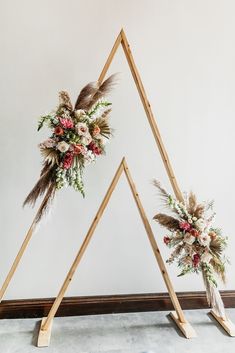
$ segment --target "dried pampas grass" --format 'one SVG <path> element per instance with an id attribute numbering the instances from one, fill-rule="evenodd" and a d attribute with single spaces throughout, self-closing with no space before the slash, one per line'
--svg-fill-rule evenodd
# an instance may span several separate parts
<path id="1" fill-rule="evenodd" d="M 116 74 L 112 75 L 102 83 L 101 84 L 98 82 L 94 82 L 90 83 L 83 88 L 80 93 L 75 104 L 75 110 L 81 109 L 84 110 L 89 111 L 96 102 L 100 99 L 108 94 L 112 89 L 116 82 Z"/>
<path id="2" fill-rule="evenodd" d="M 179 221 L 173 217 L 163 214 L 160 213 L 156 215 L 152 218 L 156 221 L 162 226 L 166 228 L 171 231 L 178 230 L 179 228 Z"/>

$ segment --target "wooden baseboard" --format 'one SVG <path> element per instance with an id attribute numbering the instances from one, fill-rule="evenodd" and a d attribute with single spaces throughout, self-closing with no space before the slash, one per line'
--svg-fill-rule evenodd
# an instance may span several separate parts
<path id="1" fill-rule="evenodd" d="M 127 312 L 158 311 L 169 311 L 173 309 L 168 293 L 151 293 L 149 294 L 138 294 L 94 296 L 68 297 L 64 298 L 57 312 L 57 316 L 95 315 L 96 314 L 122 313 Z M 9 300 L 2 301 L 0 305 L 0 319 L 13 318 L 21 318 L 46 317 L 53 303 L 54 298 L 42 298 L 40 299 L 31 299 Z M 177 295 L 183 309 L 197 309 L 208 308 L 205 292 L 178 292 Z M 221 291 L 221 294 L 225 307 L 235 308 L 235 291 Z"/>

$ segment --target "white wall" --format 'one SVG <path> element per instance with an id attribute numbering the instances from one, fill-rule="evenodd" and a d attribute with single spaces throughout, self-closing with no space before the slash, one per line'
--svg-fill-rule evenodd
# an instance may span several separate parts
<path id="1" fill-rule="evenodd" d="M 235 245 L 233 225 L 234 217 L 234 181 L 235 173 L 234 152 L 235 72 L 234 17 L 235 1 L 201 0 L 88 1 L 28 0 L 14 1 L 2 0 L 0 12 L 1 53 L 0 57 L 1 113 L 0 143 L 1 147 L 1 210 L 0 283 L 2 283 L 36 211 L 21 207 L 23 200 L 37 179 L 40 171 L 41 159 L 36 145 L 48 135 L 48 131 L 36 133 L 37 117 L 57 105 L 57 92 L 62 89 L 69 90 L 74 101 L 83 85 L 98 78 L 100 72 L 119 30 L 123 26 L 126 32 L 166 147 L 182 190 L 193 189 L 202 200 L 215 198 L 217 213 L 217 223 L 229 237 L 229 254 L 232 264 L 228 269 L 227 289 L 235 289 L 234 269 L 235 259 L 233 249 Z M 88 167 L 85 174 L 86 200 L 72 190 L 59 192 L 50 217 L 34 236 L 7 292 L 5 299 L 55 296 L 95 214 L 122 156 L 126 156 L 149 219 L 161 208 L 155 191 L 150 182 L 153 177 L 158 178 L 166 187 L 170 186 L 121 48 L 112 65 L 110 73 L 121 72 L 120 83 L 112 96 L 113 108 L 112 125 L 115 130 L 115 137 L 107 148 L 107 156 L 100 158 L 96 165 Z M 126 182 L 123 178 L 115 192 L 82 262 L 67 295 L 85 295 L 166 291 Z M 202 281 L 196 276 L 176 278 L 177 268 L 171 265 L 169 271 L 176 290 L 203 290 Z M 151 221 L 157 239 L 165 259 L 169 253 L 162 243 L 163 230 Z"/>

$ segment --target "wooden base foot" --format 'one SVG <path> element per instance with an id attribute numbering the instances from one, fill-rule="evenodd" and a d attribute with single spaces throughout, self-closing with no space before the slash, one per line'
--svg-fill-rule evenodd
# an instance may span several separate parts
<path id="1" fill-rule="evenodd" d="M 180 321 L 179 320 L 176 312 L 174 311 L 170 313 L 170 316 L 174 321 L 185 337 L 189 339 L 189 338 L 193 338 L 198 336 L 197 335 L 195 331 L 191 325 L 187 321 L 183 323 Z"/>
<path id="2" fill-rule="evenodd" d="M 231 320 L 227 318 L 226 320 L 225 320 L 219 316 L 212 310 L 211 309 L 210 313 L 217 321 L 223 328 L 231 337 L 235 337 L 235 326 Z"/>
<path id="3" fill-rule="evenodd" d="M 52 321 L 51 323 L 47 330 L 44 330 L 42 329 L 46 319 L 46 317 L 44 317 L 41 322 L 38 338 L 37 345 L 37 347 L 48 347 L 50 343 L 51 332 L 52 326 Z"/>

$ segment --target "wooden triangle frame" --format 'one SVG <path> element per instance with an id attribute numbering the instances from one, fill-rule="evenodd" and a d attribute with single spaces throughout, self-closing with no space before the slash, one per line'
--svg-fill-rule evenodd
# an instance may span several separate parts
<path id="1" fill-rule="evenodd" d="M 170 314 L 177 325 L 187 338 L 191 338 L 197 336 L 191 325 L 186 320 L 171 282 L 166 268 L 149 222 L 146 215 L 138 193 L 131 175 L 125 158 L 123 158 L 108 189 L 104 198 L 96 214 L 84 240 L 67 275 L 61 288 L 53 304 L 47 317 L 42 319 L 41 325 L 39 333 L 37 347 L 44 347 L 49 345 L 51 333 L 52 323 L 54 317 L 58 309 L 68 287 L 87 248 L 89 243 L 100 220 L 115 188 L 122 174 L 124 173 L 126 177 L 141 218 L 149 240 L 163 278 L 165 283 L 173 305 L 176 311 Z"/>
<path id="2" fill-rule="evenodd" d="M 100 75 L 98 81 L 102 83 L 118 48 L 121 45 L 125 54 L 127 61 L 138 91 L 142 103 L 149 123 L 167 173 L 169 179 L 175 194 L 178 200 L 182 201 L 183 197 L 176 179 L 164 145 L 149 102 L 141 79 L 133 58 L 124 30 L 122 28 L 115 42 L 106 62 Z M 0 290 L 0 303 L 15 272 L 24 253 L 31 239 L 35 229 L 37 216 L 47 196 L 47 194 L 43 200 L 18 252 Z M 225 320 L 218 316 L 211 310 L 212 314 L 217 321 L 227 332 L 231 336 L 235 336 L 235 331 L 234 326 L 229 319 Z M 183 318 L 177 317 L 178 322 L 183 323 Z"/>

